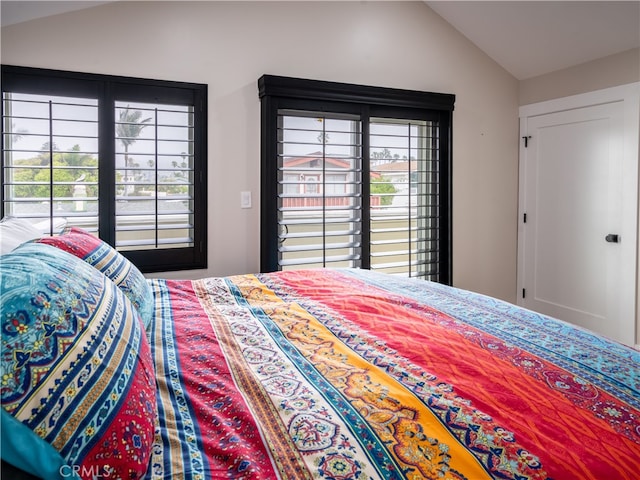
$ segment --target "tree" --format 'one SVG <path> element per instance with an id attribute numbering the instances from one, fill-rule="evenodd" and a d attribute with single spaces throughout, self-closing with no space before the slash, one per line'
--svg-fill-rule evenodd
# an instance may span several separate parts
<path id="1" fill-rule="evenodd" d="M 382 151 L 378 152 L 379 151 L 373 151 L 369 154 L 371 159 L 380 160 L 386 160 L 389 159 L 390 161 L 393 157 L 389 149 L 385 147 Z"/>
<path id="2" fill-rule="evenodd" d="M 85 183 L 98 183 L 98 173 L 96 168 L 98 164 L 97 158 L 88 154 L 80 153 L 80 146 L 75 144 L 71 151 L 59 152 L 54 143 L 53 147 L 54 153 L 51 159 L 49 153 L 49 143 L 42 145 L 43 152 L 37 157 L 29 159 L 15 160 L 16 170 L 14 174 L 14 197 L 19 198 L 43 198 L 48 199 L 51 195 L 55 198 L 69 198 L 73 196 L 73 187 L 78 184 L 78 179 L 82 178 Z M 87 185 L 87 197 L 97 197 L 97 185 Z M 35 165 L 53 167 L 53 182 L 58 183 L 53 186 L 53 192 L 50 191 L 51 170 L 47 168 L 28 168 Z M 62 182 L 66 184 L 58 184 Z"/>
<path id="3" fill-rule="evenodd" d="M 119 121 L 116 126 L 116 131 L 118 139 L 122 142 L 125 154 L 125 182 L 129 182 L 129 174 L 127 169 L 133 167 L 133 165 L 128 155 L 129 146 L 133 144 L 140 135 L 143 129 L 148 126 L 146 123 L 152 120 L 152 116 L 141 120 L 143 114 L 141 110 L 131 110 L 129 106 L 124 109 L 120 110 L 119 117 Z M 125 194 L 128 192 L 125 187 Z"/>
<path id="4" fill-rule="evenodd" d="M 378 178 L 372 178 L 370 186 L 370 193 L 373 195 L 381 195 L 380 200 L 380 205 L 391 205 L 393 198 L 391 194 L 395 194 L 397 190 L 387 177 L 380 177 Z"/>
<path id="5" fill-rule="evenodd" d="M 372 160 L 376 160 L 380 161 L 387 160 L 393 162 L 401 160 L 407 160 L 406 154 L 401 157 L 398 153 L 392 154 L 389 149 L 385 147 L 380 151 L 370 151 L 370 157 Z M 383 163 L 379 162 L 377 163 Z"/>
<path id="6" fill-rule="evenodd" d="M 188 171 L 187 173 L 188 166 L 186 153 L 182 152 L 181 156 L 183 161 L 179 163 L 175 160 L 171 162 L 172 167 L 177 170 L 166 177 L 166 180 L 175 184 L 165 186 L 164 191 L 168 194 L 172 194 L 183 195 L 188 194 L 189 190 Z"/>
<path id="7" fill-rule="evenodd" d="M 6 145 L 5 149 L 9 151 L 13 150 L 13 145 L 19 141 L 23 138 L 23 134 L 29 133 L 28 130 L 20 128 L 16 128 L 15 123 L 11 123 L 10 134 L 5 136 Z"/>
<path id="8" fill-rule="evenodd" d="M 329 143 L 329 135 L 326 131 L 325 133 L 323 128 L 323 131 L 320 132 L 317 137 L 316 137 L 319 143 L 325 145 Z M 320 123 L 321 123 L 325 122 L 323 118 L 317 118 L 316 120 Z"/>

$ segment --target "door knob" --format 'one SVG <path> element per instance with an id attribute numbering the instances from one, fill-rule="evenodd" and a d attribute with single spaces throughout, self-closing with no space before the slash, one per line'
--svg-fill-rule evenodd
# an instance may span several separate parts
<path id="1" fill-rule="evenodd" d="M 620 239 L 619 235 L 617 234 L 608 234 L 607 236 L 606 234 L 605 240 L 610 243 L 619 243 Z"/>

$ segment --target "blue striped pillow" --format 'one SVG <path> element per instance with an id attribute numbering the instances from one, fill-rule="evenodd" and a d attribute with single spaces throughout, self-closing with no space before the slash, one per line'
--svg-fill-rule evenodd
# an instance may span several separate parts
<path id="1" fill-rule="evenodd" d="M 149 345 L 136 309 L 114 283 L 82 260 L 51 246 L 29 242 L 0 258 L 0 319 L 2 331 L 1 349 L 2 459 L 20 468 L 43 478 L 58 478 L 66 472 L 77 471 L 81 477 L 138 478 L 145 474 L 149 462 L 157 417 L 155 377 Z"/>
<path id="2" fill-rule="evenodd" d="M 72 227 L 65 230 L 64 234 L 57 236 L 39 238 L 36 242 L 52 245 L 80 258 L 100 271 L 114 282 L 125 294 L 137 309 L 146 329 L 151 322 L 154 308 L 152 291 L 143 275 L 135 265 L 107 243 L 83 229 L 76 227 Z"/>

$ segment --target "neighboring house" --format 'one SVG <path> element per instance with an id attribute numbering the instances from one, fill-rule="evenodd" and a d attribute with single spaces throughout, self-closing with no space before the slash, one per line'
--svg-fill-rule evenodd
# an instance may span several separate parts
<path id="1" fill-rule="evenodd" d="M 388 180 L 396 190 L 392 202 L 392 206 L 407 206 L 409 203 L 409 195 L 417 195 L 416 183 L 417 179 L 417 161 L 399 160 L 391 160 L 371 166 L 372 175 L 374 172 L 380 177 Z M 409 187 L 410 181 L 413 186 Z"/>
<path id="2" fill-rule="evenodd" d="M 283 196 L 282 203 L 283 208 L 300 207 L 313 207 L 322 205 L 329 206 L 336 206 L 349 205 L 350 197 L 344 194 L 349 193 L 348 189 L 355 183 L 355 170 L 352 165 L 352 160 L 346 158 L 328 157 L 323 157 L 322 152 L 314 152 L 305 156 L 285 158 L 283 162 Z M 372 171 L 371 178 L 380 178 L 378 173 Z"/>

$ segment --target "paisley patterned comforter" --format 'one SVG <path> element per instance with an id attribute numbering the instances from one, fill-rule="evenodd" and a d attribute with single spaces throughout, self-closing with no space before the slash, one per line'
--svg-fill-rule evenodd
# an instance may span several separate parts
<path id="1" fill-rule="evenodd" d="M 235 478 L 248 479 L 489 479 L 637 479 L 640 471 L 640 353 L 588 332 L 498 300 L 429 282 L 397 278 L 363 270 L 308 270 L 185 281 L 151 280 L 158 312 L 148 331 L 156 366 L 160 423 L 147 478 L 182 479 Z"/>

